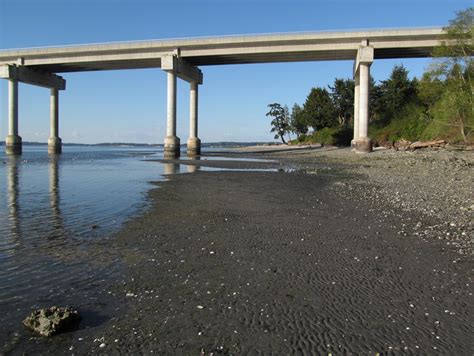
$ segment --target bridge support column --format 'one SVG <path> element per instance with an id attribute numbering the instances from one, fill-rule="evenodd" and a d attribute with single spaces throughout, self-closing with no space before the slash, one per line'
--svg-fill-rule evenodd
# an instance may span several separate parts
<path id="1" fill-rule="evenodd" d="M 171 71 L 167 73 L 167 135 L 164 141 L 164 152 L 165 158 L 174 158 L 179 157 L 180 153 L 180 139 L 176 135 L 176 92 L 177 77 L 175 73 Z"/>
<path id="2" fill-rule="evenodd" d="M 353 125 L 354 133 L 353 140 L 351 141 L 351 145 L 354 149 L 355 147 L 355 143 L 357 140 L 359 136 L 359 112 L 360 90 L 360 83 L 359 76 L 355 77 L 354 98 L 354 104 Z"/>
<path id="3" fill-rule="evenodd" d="M 190 136 L 187 143 L 187 156 L 195 156 L 200 155 L 201 151 L 201 142 L 198 136 L 198 82 L 190 82 Z"/>
<path id="4" fill-rule="evenodd" d="M 6 154 L 22 154 L 22 138 L 18 134 L 18 81 L 15 79 L 9 79 L 9 90 L 8 115 L 9 119 L 8 134 L 5 141 Z"/>
<path id="5" fill-rule="evenodd" d="M 369 64 L 361 63 L 359 68 L 360 76 L 360 83 L 359 106 L 360 104 L 359 113 L 359 120 L 358 137 L 355 146 L 356 150 L 363 152 L 372 152 L 372 141 L 368 136 L 369 102 L 369 70 L 370 66 Z"/>
<path id="6" fill-rule="evenodd" d="M 58 154 L 62 152 L 62 142 L 59 136 L 59 94 L 58 89 L 51 89 L 50 104 L 50 137 L 48 140 L 48 152 L 51 154 Z"/>
<path id="7" fill-rule="evenodd" d="M 179 48 L 172 53 L 165 55 L 161 58 L 161 68 L 168 73 L 168 103 L 167 136 L 165 139 L 165 156 L 170 157 L 178 157 L 180 154 L 180 142 L 178 137 L 176 137 L 176 78 L 178 77 L 189 82 L 191 86 L 190 93 L 190 137 L 188 140 L 188 155 L 200 155 L 200 141 L 197 136 L 198 100 L 198 85 L 203 83 L 203 79 L 202 72 L 198 69 L 179 57 Z"/>
<path id="8" fill-rule="evenodd" d="M 355 98 L 354 109 L 358 111 L 354 114 L 354 135 L 353 146 L 357 152 L 372 152 L 372 142 L 368 135 L 369 111 L 369 104 L 370 66 L 372 64 L 374 57 L 374 48 L 368 45 L 368 41 L 363 41 L 359 49 L 354 68 L 355 86 Z"/>

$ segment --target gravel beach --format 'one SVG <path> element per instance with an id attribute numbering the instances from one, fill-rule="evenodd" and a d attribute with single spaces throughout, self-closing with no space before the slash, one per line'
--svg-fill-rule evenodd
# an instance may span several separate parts
<path id="1" fill-rule="evenodd" d="M 75 307 L 89 310 L 80 329 L 47 340 L 24 332 L 10 349 L 13 353 L 112 354 L 124 353 L 139 354 L 212 355 L 225 354 L 422 354 L 471 355 L 473 348 L 472 277 L 473 151 L 428 150 L 416 152 L 377 151 L 369 155 L 358 155 L 348 149 L 310 148 L 298 150 L 227 153 L 233 157 L 268 158 L 271 162 L 205 159 L 178 162 L 196 167 L 195 173 L 174 175 L 148 194 L 152 207 L 129 223 L 107 243 L 121 256 L 122 275 L 99 286 L 92 302 L 76 301 Z"/>

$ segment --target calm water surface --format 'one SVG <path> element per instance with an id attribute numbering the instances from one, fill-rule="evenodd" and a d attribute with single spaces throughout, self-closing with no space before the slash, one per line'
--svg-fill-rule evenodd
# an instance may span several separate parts
<path id="1" fill-rule="evenodd" d="M 129 218 L 147 206 L 146 193 L 151 186 L 150 181 L 163 180 L 163 174 L 187 170 L 177 165 L 166 165 L 145 160 L 161 158 L 161 149 L 139 148 L 112 148 L 80 146 L 65 146 L 63 154 L 49 157 L 45 146 L 25 146 L 22 156 L 6 156 L 1 146 L 0 161 L 0 312 L 2 323 L 0 337 L 4 342 L 19 326 L 23 317 L 33 308 L 64 302 L 78 291 L 85 292 L 119 270 L 118 253 L 107 248 L 108 237 Z"/>

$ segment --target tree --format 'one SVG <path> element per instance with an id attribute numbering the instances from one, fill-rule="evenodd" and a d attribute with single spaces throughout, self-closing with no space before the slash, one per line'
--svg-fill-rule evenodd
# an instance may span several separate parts
<path id="1" fill-rule="evenodd" d="M 375 110 L 383 114 L 378 117 L 382 124 L 388 124 L 403 108 L 406 105 L 416 97 L 416 83 L 409 79 L 408 74 L 408 70 L 402 65 L 394 67 L 388 80 L 386 80 L 381 82 L 379 89 L 380 91 L 378 100 L 376 104 Z"/>
<path id="2" fill-rule="evenodd" d="M 354 104 L 354 81 L 349 79 L 345 79 L 336 78 L 333 87 L 329 86 L 331 91 L 330 95 L 332 100 L 339 124 L 339 125 L 344 126 L 353 118 Z"/>
<path id="3" fill-rule="evenodd" d="M 284 105 L 283 110 L 285 126 L 286 126 L 285 132 L 286 132 L 288 136 L 288 140 L 291 141 L 291 137 L 290 134 L 292 130 L 291 129 L 291 117 L 289 109 L 287 105 Z"/>
<path id="4" fill-rule="evenodd" d="M 474 74 L 474 63 L 472 55 L 474 51 L 474 8 L 472 7 L 457 13 L 456 18 L 450 21 L 449 26 L 445 28 L 447 39 L 436 49 L 434 54 L 437 58 L 427 74 L 428 80 L 444 82 L 444 89 L 438 100 L 428 110 L 433 119 L 433 126 L 457 128 L 460 138 L 466 143 L 471 140 L 474 129 L 473 100 L 474 85 L 472 81 Z"/>
<path id="5" fill-rule="evenodd" d="M 266 114 L 267 117 L 273 117 L 271 122 L 272 128 L 270 132 L 276 133 L 274 137 L 276 139 L 280 138 L 285 145 L 286 143 L 284 136 L 289 130 L 289 111 L 287 107 L 283 107 L 278 103 L 273 103 L 268 105 L 270 109 Z"/>
<path id="6" fill-rule="evenodd" d="M 327 90 L 322 88 L 312 88 L 304 104 L 303 111 L 304 118 L 308 125 L 317 130 L 327 127 L 333 127 L 337 122 L 334 107 L 330 96 Z"/>
<path id="7" fill-rule="evenodd" d="M 303 113 L 303 108 L 299 105 L 296 102 L 293 106 L 290 118 L 290 127 L 292 132 L 293 132 L 299 137 L 302 135 L 306 134 L 308 130 L 308 126 L 305 120 Z"/>

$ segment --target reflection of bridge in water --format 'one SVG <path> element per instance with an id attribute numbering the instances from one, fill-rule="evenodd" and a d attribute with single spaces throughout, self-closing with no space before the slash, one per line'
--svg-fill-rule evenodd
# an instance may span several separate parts
<path id="1" fill-rule="evenodd" d="M 281 62 L 344 60 L 353 60 L 355 85 L 354 100 L 354 132 L 353 145 L 358 151 L 371 151 L 370 139 L 367 134 L 369 111 L 369 89 L 370 67 L 375 59 L 429 57 L 434 49 L 447 36 L 441 28 L 424 29 L 396 29 L 357 31 L 273 34 L 263 35 L 229 36 L 172 40 L 159 40 L 22 49 L 0 50 L 0 78 L 9 79 L 9 125 L 6 147 L 7 153 L 21 153 L 22 141 L 18 131 L 18 82 L 51 88 L 51 134 L 47 144 L 51 153 L 61 152 L 61 140 L 59 136 L 59 109 L 58 92 L 66 89 L 66 81 L 55 73 L 124 69 L 159 68 L 167 72 L 167 135 L 164 142 L 165 154 L 170 157 L 180 155 L 180 140 L 176 135 L 176 82 L 178 77 L 190 83 L 190 135 L 187 143 L 189 155 L 199 155 L 201 148 L 198 132 L 198 85 L 203 83 L 203 74 L 197 66 Z"/>
<path id="2" fill-rule="evenodd" d="M 181 164 L 177 163 L 162 163 L 164 167 L 164 175 L 170 175 L 177 174 L 181 173 Z M 189 165 L 185 165 L 186 169 L 186 173 L 193 173 L 201 169 L 200 168 L 199 166 L 191 165 L 187 164 Z"/>
<path id="3" fill-rule="evenodd" d="M 8 160 L 7 165 L 7 191 L 8 197 L 7 201 L 8 207 L 8 219 L 10 223 L 11 238 L 13 242 L 21 241 L 20 213 L 19 204 L 19 193 L 20 195 L 18 166 L 19 164 L 20 158 L 15 156 L 11 156 Z"/>
<path id="4" fill-rule="evenodd" d="M 22 237 L 21 198 L 21 171 L 22 161 L 20 157 L 15 155 L 8 156 L 6 167 L 7 191 L 7 198 L 8 220 L 10 225 L 10 229 L 12 242 L 20 242 Z M 55 238 L 64 235 L 65 229 L 60 207 L 59 170 L 59 156 L 52 154 L 49 158 L 48 170 L 49 178 L 49 203 L 51 210 L 51 223 L 46 224 L 42 227 L 48 229 L 48 236 Z"/>

